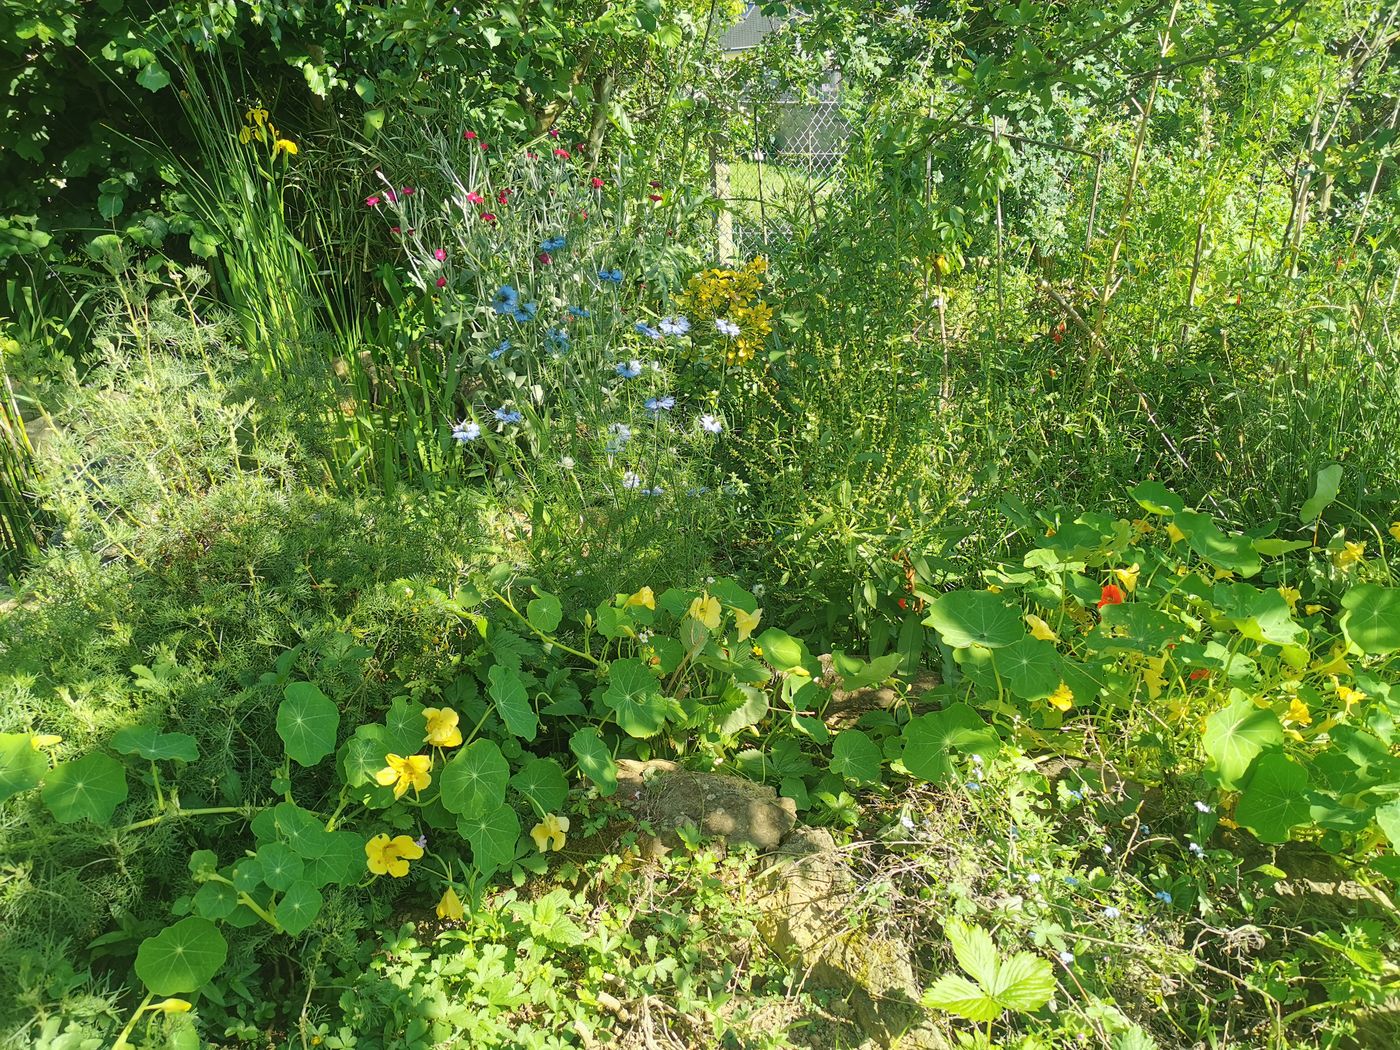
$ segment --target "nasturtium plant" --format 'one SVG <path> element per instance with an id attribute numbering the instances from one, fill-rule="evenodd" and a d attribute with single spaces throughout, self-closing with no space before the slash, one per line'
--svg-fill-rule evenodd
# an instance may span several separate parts
<path id="1" fill-rule="evenodd" d="M 136 974 L 153 994 L 164 996 L 195 992 L 209 982 L 224 964 L 228 953 L 227 942 L 214 923 L 205 918 L 192 916 L 182 919 L 142 942 L 138 950 L 135 965 Z"/>
<path id="2" fill-rule="evenodd" d="M 33 788 L 39 784 L 49 767 L 47 759 L 35 744 L 32 736 L 26 733 L 14 734 L 0 734 L 0 801 Z"/>
<path id="3" fill-rule="evenodd" d="M 939 597 L 930 602 L 925 624 L 934 627 L 947 645 L 956 649 L 979 645 L 989 649 L 1010 646 L 1026 634 L 1019 611 L 1000 595 L 987 591 L 955 591 Z"/>
<path id="4" fill-rule="evenodd" d="M 198 757 L 197 740 L 188 734 L 175 732 L 161 732 L 153 727 L 133 727 L 124 728 L 116 733 L 112 740 L 113 749 L 122 754 L 136 755 L 152 761 L 175 760 L 194 762 Z"/>
<path id="5" fill-rule="evenodd" d="M 284 698 L 277 711 L 276 728 L 285 745 L 288 756 L 302 766 L 310 767 L 317 764 L 334 750 L 340 721 L 339 708 L 312 682 L 297 682 L 287 686 L 284 691 Z"/>
<path id="6" fill-rule="evenodd" d="M 125 772 L 120 762 L 100 752 L 94 752 L 70 761 L 61 763 L 45 775 L 41 796 L 45 804 L 61 824 L 84 819 L 101 824 L 108 823 L 119 805 L 127 798 L 128 788 Z"/>

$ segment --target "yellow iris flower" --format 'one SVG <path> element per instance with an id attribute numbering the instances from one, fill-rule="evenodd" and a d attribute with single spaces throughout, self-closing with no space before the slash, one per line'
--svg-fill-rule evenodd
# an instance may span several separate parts
<path id="1" fill-rule="evenodd" d="M 408 873 L 410 861 L 422 858 L 424 852 L 414 839 L 406 835 L 391 837 L 382 833 L 370 839 L 365 846 L 368 870 L 375 875 L 387 874 L 395 878 L 403 877 Z"/>
<path id="2" fill-rule="evenodd" d="M 422 712 L 426 721 L 426 731 L 425 742 L 435 747 L 448 748 L 459 746 L 464 740 L 458 725 L 459 721 L 459 714 L 450 708 L 425 708 Z"/>
<path id="3" fill-rule="evenodd" d="M 540 822 L 529 833 L 539 852 L 558 851 L 564 847 L 571 821 L 565 816 L 553 814 L 546 814 Z"/>
<path id="4" fill-rule="evenodd" d="M 285 153 L 290 156 L 294 156 L 299 153 L 299 149 L 297 145 L 294 141 L 284 138 L 279 138 L 274 142 L 273 151 L 274 158 L 280 153 Z"/>
<path id="5" fill-rule="evenodd" d="M 432 762 L 431 756 L 417 755 L 405 757 L 389 753 L 386 757 L 387 765 L 376 774 L 376 782 L 382 786 L 393 785 L 395 799 L 400 798 L 412 787 L 416 794 L 427 788 L 431 782 L 430 770 Z"/>

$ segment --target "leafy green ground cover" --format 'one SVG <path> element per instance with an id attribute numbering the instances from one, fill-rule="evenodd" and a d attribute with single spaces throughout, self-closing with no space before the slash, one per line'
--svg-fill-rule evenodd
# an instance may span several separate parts
<path id="1" fill-rule="evenodd" d="M 8 572 L 0 624 L 0 1036 L 12 1047 L 807 1046 L 1391 1047 L 1397 1042 L 1400 648 L 1394 140 L 1394 19 L 1339 1 L 1313 5 L 1003 5 L 824 5 L 737 58 L 714 46 L 741 4 L 499 5 L 468 28 L 457 11 L 342 12 L 327 5 L 221 11 L 0 8 L 22 60 L 2 220 L 0 520 Z M 666 857 L 619 786 L 619 763 L 656 759 L 768 786 L 829 835 L 852 879 L 831 927 L 907 953 L 909 991 L 876 1032 L 861 1001 L 773 944 L 759 898 L 774 859 L 688 829 Z M 834 57 L 852 137 L 817 206 L 785 178 L 766 196 L 787 231 L 761 256 L 718 260 L 711 160 L 745 154 L 746 102 L 803 92 Z M 98 80 L 111 117 L 104 126 L 61 128 L 56 107 Z M 109 178 L 91 158 L 117 140 Z"/>

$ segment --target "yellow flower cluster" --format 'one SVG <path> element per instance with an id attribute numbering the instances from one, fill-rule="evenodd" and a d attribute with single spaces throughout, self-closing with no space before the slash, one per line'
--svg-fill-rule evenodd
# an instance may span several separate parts
<path id="1" fill-rule="evenodd" d="M 742 366 L 751 363 L 772 330 L 773 309 L 761 299 L 768 262 L 760 255 L 739 269 L 712 268 L 692 276 L 680 300 L 691 316 L 692 322 L 717 332 L 717 341 L 695 344 L 703 350 L 707 346 L 713 347 L 726 364 Z"/>
<path id="2" fill-rule="evenodd" d="M 239 133 L 239 141 L 246 145 L 254 141 L 271 144 L 273 157 L 283 154 L 294 156 L 298 154 L 299 148 L 295 142 L 281 136 L 275 126 L 270 123 L 268 110 L 259 105 L 246 110 L 244 117 L 245 123 Z"/>

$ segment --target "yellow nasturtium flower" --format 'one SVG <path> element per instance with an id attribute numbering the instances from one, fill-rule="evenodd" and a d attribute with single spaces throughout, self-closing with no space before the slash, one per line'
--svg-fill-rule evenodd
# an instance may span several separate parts
<path id="1" fill-rule="evenodd" d="M 365 846 L 368 870 L 375 875 L 387 874 L 395 878 L 404 877 L 409 871 L 409 861 L 421 858 L 424 854 L 423 848 L 412 838 L 406 835 L 401 835 L 391 838 L 387 834 L 381 833 L 370 839 Z"/>
<path id="2" fill-rule="evenodd" d="M 1074 693 L 1063 680 L 1055 691 L 1051 693 L 1047 699 L 1050 704 L 1061 712 L 1068 711 L 1074 704 Z"/>
<path id="3" fill-rule="evenodd" d="M 717 598 L 707 594 L 703 594 L 693 600 L 688 609 L 688 614 L 708 629 L 712 631 L 718 629 L 722 618 L 722 608 Z"/>
<path id="4" fill-rule="evenodd" d="M 63 737 L 59 735 L 49 734 L 35 734 L 30 737 L 31 747 L 36 751 L 41 750 L 43 748 L 55 745 L 61 742 Z"/>
<path id="5" fill-rule="evenodd" d="M 1391 536 L 1400 542 L 1400 521 L 1396 521 L 1391 524 L 1388 530 Z"/>
<path id="6" fill-rule="evenodd" d="M 1165 654 L 1154 657 L 1145 657 L 1142 674 L 1143 681 L 1147 688 L 1149 699 L 1156 700 L 1161 694 L 1165 685 L 1164 674 L 1166 659 Z"/>
<path id="7" fill-rule="evenodd" d="M 655 599 L 653 589 L 649 586 L 644 586 L 625 600 L 624 607 L 641 607 L 651 610 L 655 610 Z"/>
<path id="8" fill-rule="evenodd" d="M 1307 705 L 1301 698 L 1293 698 L 1287 711 L 1284 716 L 1284 721 L 1292 724 L 1306 726 L 1312 723 L 1311 713 Z"/>
<path id="9" fill-rule="evenodd" d="M 763 610 L 759 607 L 752 614 L 736 607 L 734 611 L 735 622 L 738 630 L 738 640 L 742 642 L 749 638 L 760 622 Z"/>
<path id="10" fill-rule="evenodd" d="M 422 712 L 426 721 L 426 731 L 425 742 L 435 747 L 448 748 L 459 746 L 464 740 L 458 726 L 459 714 L 450 708 L 425 708 Z"/>
<path id="11" fill-rule="evenodd" d="M 1134 593 L 1140 573 L 1140 566 L 1136 562 L 1126 569 L 1120 568 L 1111 570 L 1122 584 L 1124 589 L 1129 593 Z"/>
<path id="12" fill-rule="evenodd" d="M 454 888 L 449 885 L 436 906 L 436 914 L 439 919 L 458 921 L 464 919 L 464 907 Z"/>
<path id="13" fill-rule="evenodd" d="M 1036 639 L 1058 643 L 1060 639 L 1044 619 L 1034 614 L 1026 614 L 1024 619 L 1030 631 L 1031 636 Z"/>
<path id="14" fill-rule="evenodd" d="M 570 824 L 568 817 L 552 814 L 545 814 L 541 822 L 534 827 L 529 834 L 540 852 L 557 851 L 564 847 Z"/>
<path id="15" fill-rule="evenodd" d="M 1170 540 L 1173 544 L 1185 539 L 1185 533 L 1173 522 L 1168 522 L 1166 528 L 1167 533 Z"/>
<path id="16" fill-rule="evenodd" d="M 188 1001 L 178 998 L 168 998 L 159 1002 L 151 1004 L 145 1008 L 149 1011 L 170 1014 L 186 1013 L 192 1009 L 192 1004 Z"/>
<path id="17" fill-rule="evenodd" d="M 1346 569 L 1364 560 L 1365 555 L 1366 541 L 1347 541 L 1341 550 L 1333 553 L 1333 562 L 1339 568 Z"/>
<path id="18" fill-rule="evenodd" d="M 382 786 L 394 785 L 394 798 L 401 798 L 411 786 L 416 794 L 427 788 L 431 782 L 430 770 L 432 762 L 431 757 L 426 755 L 416 755 L 405 757 L 389 753 L 386 757 L 387 765 L 376 774 L 376 782 Z"/>
<path id="19" fill-rule="evenodd" d="M 1278 592 L 1284 599 L 1292 611 L 1296 611 L 1298 601 L 1301 599 L 1301 592 L 1297 588 L 1285 585 L 1277 588 Z"/>
<path id="20" fill-rule="evenodd" d="M 1347 711 L 1361 701 L 1367 698 L 1367 693 L 1344 684 L 1334 676 L 1333 684 L 1339 698 L 1345 705 Z"/>

